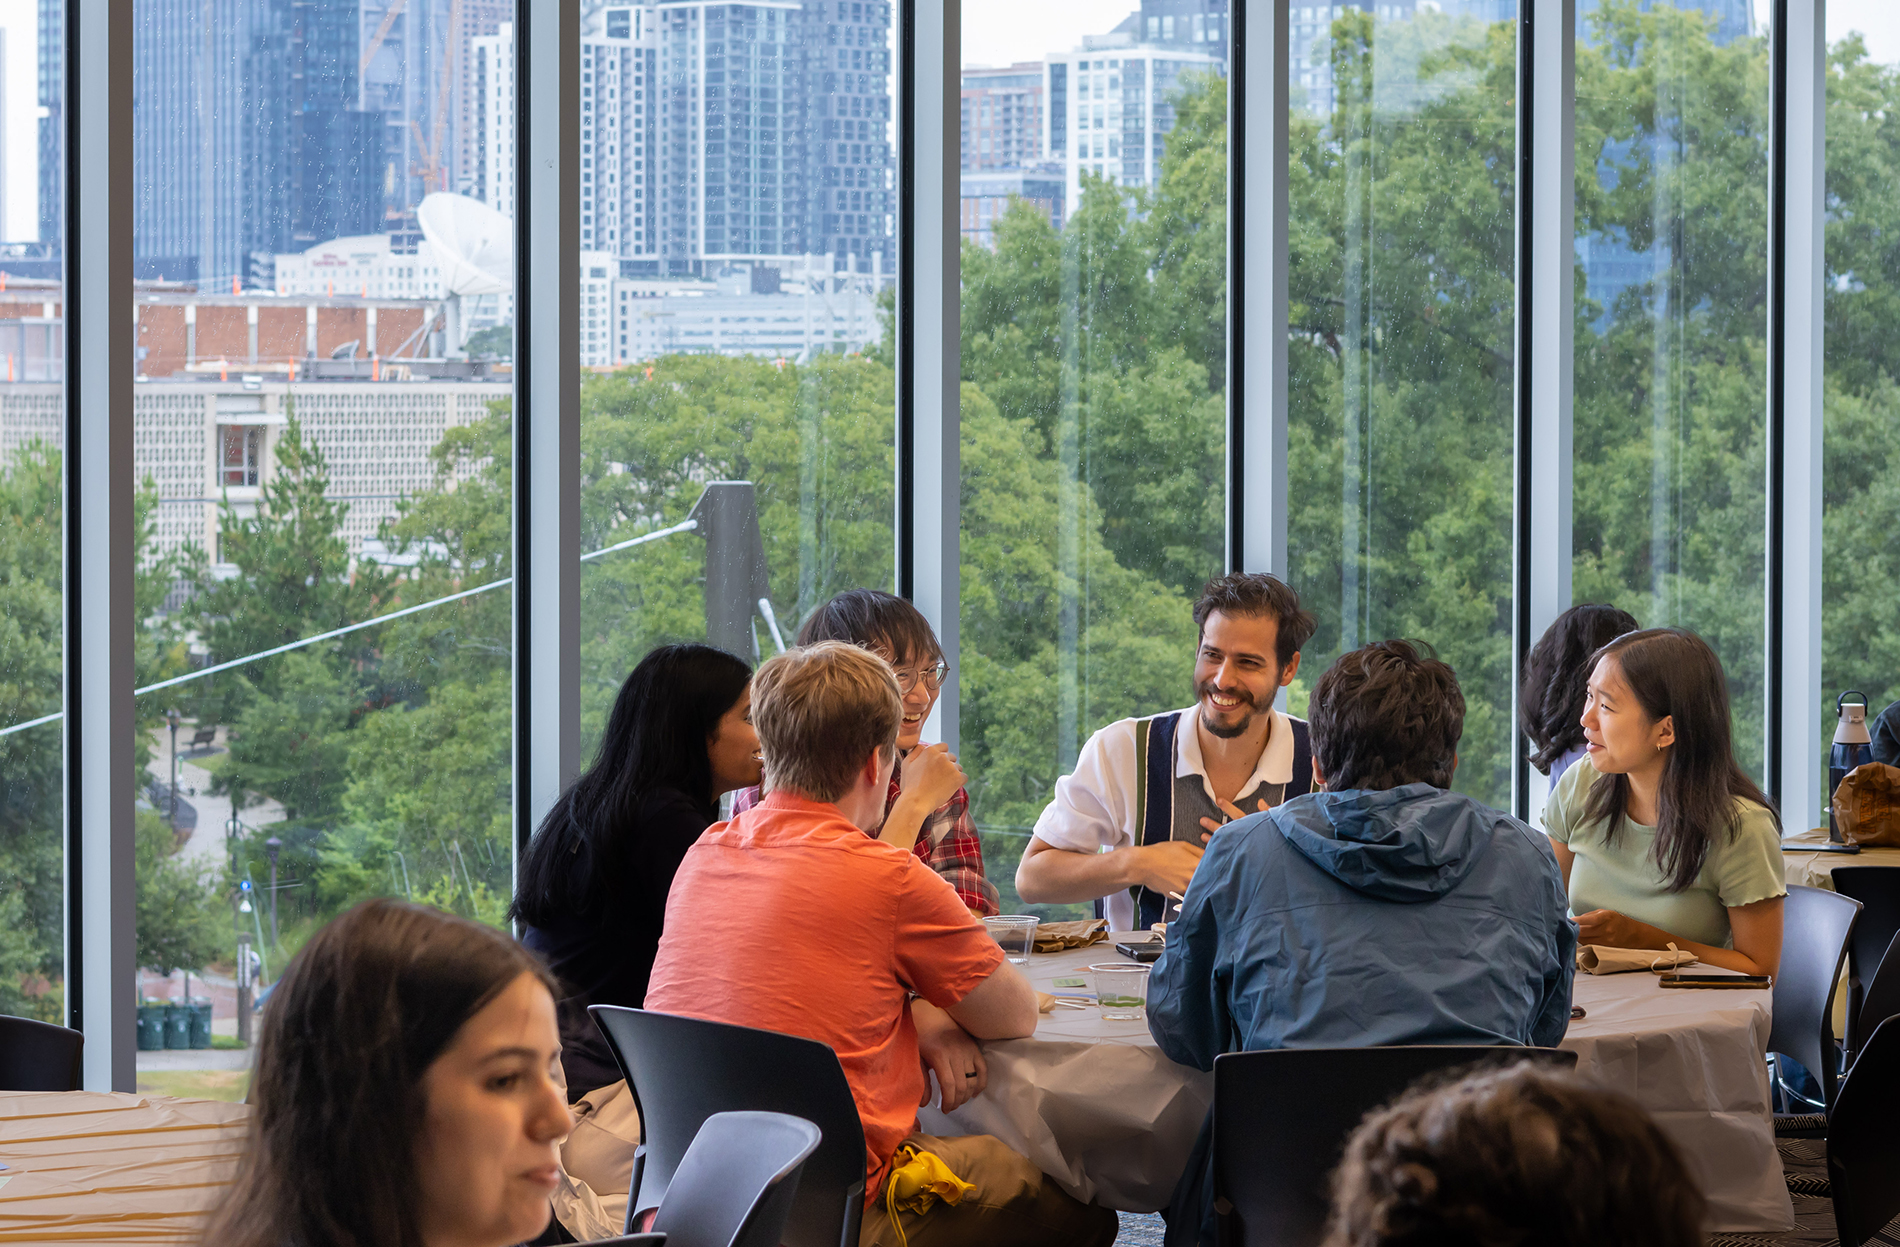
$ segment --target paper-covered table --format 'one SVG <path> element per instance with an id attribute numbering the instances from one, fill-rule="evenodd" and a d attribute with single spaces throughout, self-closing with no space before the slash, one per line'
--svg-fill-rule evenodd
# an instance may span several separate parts
<path id="1" fill-rule="evenodd" d="M 1783 838 L 1783 862 L 1786 882 L 1790 885 L 1807 886 L 1833 890 L 1832 873 L 1835 868 L 1847 866 L 1900 866 L 1900 848 L 1863 848 L 1857 853 L 1828 852 L 1821 847 L 1829 843 L 1825 828 L 1789 834 Z"/>
<path id="2" fill-rule="evenodd" d="M 1105 1022 L 1096 1009 L 1045 1014 L 1035 1037 L 984 1044 L 990 1077 L 985 1093 L 947 1117 L 930 1107 L 921 1113 L 924 1130 L 944 1134 L 990 1133 L 1025 1154 L 1076 1196 L 1126 1211 L 1155 1211 L 1166 1204 L 1212 1099 L 1212 1075 L 1175 1064 L 1157 1051 L 1144 1022 Z M 1578 975 L 1573 999 L 1587 1014 L 1572 1023 L 1562 1046 L 1578 1052 L 1580 1073 L 1635 1096 L 1682 1148 L 1711 1202 L 1711 1229 L 1732 1232 L 1783 1230 L 1793 1226 L 1790 1203 L 1773 1137 L 1768 1082 L 1763 1056 L 1770 1027 L 1770 992 L 1662 990 L 1652 974 L 1601 976 Z M 1032 956 L 1025 969 L 1038 990 L 1054 993 L 1053 979 L 1077 975 L 1089 964 L 1120 960 L 1113 947 L 1111 943 Z"/>
<path id="3" fill-rule="evenodd" d="M 202 1238 L 206 1216 L 225 1195 L 244 1145 L 251 1111 L 249 1105 L 119 1093 L 0 1093 L 0 1188 L 0 1243 L 47 1244 L 197 1244 Z"/>

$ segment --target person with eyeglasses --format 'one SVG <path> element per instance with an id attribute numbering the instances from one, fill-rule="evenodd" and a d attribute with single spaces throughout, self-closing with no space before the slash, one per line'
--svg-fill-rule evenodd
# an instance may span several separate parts
<path id="1" fill-rule="evenodd" d="M 947 677 L 948 667 L 929 621 L 909 602 L 886 592 L 855 588 L 835 595 L 806 618 L 795 639 L 800 647 L 823 641 L 839 641 L 873 651 L 891 666 L 902 696 L 903 714 L 896 745 L 902 762 L 890 780 L 884 820 L 876 838 L 910 851 L 950 883 L 967 908 L 979 918 L 999 913 L 999 892 L 986 876 L 978 832 L 970 815 L 965 773 L 945 743 L 923 744 L 921 734 Z M 762 800 L 762 788 L 754 787 L 735 796 L 733 814 L 752 808 Z"/>

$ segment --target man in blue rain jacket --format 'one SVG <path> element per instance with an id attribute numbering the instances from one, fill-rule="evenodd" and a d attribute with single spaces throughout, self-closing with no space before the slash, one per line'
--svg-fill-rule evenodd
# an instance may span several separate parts
<path id="1" fill-rule="evenodd" d="M 1152 973 L 1148 1002 L 1149 1028 L 1162 1052 L 1181 1064 L 1211 1071 L 1216 1055 L 1233 1050 L 1414 1044 L 1556 1045 L 1568 1025 L 1576 938 L 1559 869 L 1547 839 L 1520 821 L 1450 790 L 1465 705 L 1452 670 L 1423 646 L 1387 640 L 1344 655 L 1317 682 L 1308 707 L 1315 783 L 1325 789 L 1225 825 L 1211 840 Z M 1193 1242 L 1209 1229 L 1204 1135 L 1170 1209 L 1168 1244 Z"/>

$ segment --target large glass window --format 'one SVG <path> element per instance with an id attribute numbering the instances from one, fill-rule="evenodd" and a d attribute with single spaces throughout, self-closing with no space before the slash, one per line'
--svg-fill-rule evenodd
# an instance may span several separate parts
<path id="1" fill-rule="evenodd" d="M 892 6 L 873 0 L 828 1 L 793 7 L 763 1 L 605 10 L 583 22 L 581 51 L 582 307 L 582 762 L 590 761 L 615 693 L 633 667 L 658 643 L 705 640 L 754 661 L 788 647 L 809 612 L 844 588 L 893 588 L 895 385 L 888 326 L 895 271 Z"/>
<path id="2" fill-rule="evenodd" d="M 1006 6 L 969 4 L 963 8 L 962 488 L 961 753 L 988 869 L 1008 912 L 1021 912 L 1013 875 L 1035 820 L 1091 733 L 1111 721 L 1190 705 L 1196 637 L 1190 606 L 1205 581 L 1223 571 L 1227 128 L 1224 37 L 1146 35 L 1100 5 L 1069 4 L 1029 18 Z"/>
<path id="3" fill-rule="evenodd" d="M 1577 55 L 1576 242 L 1578 301 L 1575 372 L 1574 598 L 1618 604 L 1646 627 L 1687 626 L 1713 645 L 1729 676 L 1738 759 L 1760 779 L 1763 755 L 1767 162 L 1769 63 L 1765 37 L 1749 27 L 1750 6 L 1724 0 L 1672 3 L 1604 0 L 1581 18 Z"/>
<path id="4" fill-rule="evenodd" d="M 5 356 L 0 375 L 0 1013 L 64 1023 L 67 985 L 64 958 L 64 749 L 62 721 L 63 595 L 62 540 L 63 272 L 60 230 L 63 31 L 55 18 L 37 29 L 32 6 L 15 6 L 24 20 L 3 30 L 8 69 L 0 85 L 0 122 L 3 126 L 0 226 L 9 242 L 0 245 L 0 353 Z"/>
<path id="5" fill-rule="evenodd" d="M 268 983 L 316 927 L 365 896 L 406 896 L 499 925 L 511 887 L 510 452 L 506 350 L 512 268 L 465 242 L 507 228 L 495 201 L 510 193 L 513 173 L 488 142 L 503 4 L 316 3 L 243 5 L 236 16 L 192 3 L 140 4 L 134 35 L 137 350 L 133 456 L 138 486 L 138 946 L 142 997 L 163 1002 L 208 999 L 215 1032 L 238 1030 L 238 982 Z M 241 1095 L 242 1074 L 141 1071 L 141 1088 Z"/>
<path id="6" fill-rule="evenodd" d="M 1900 293 L 1900 260 L 1887 240 L 1900 225 L 1900 137 L 1893 129 L 1900 114 L 1900 12 L 1884 4 L 1833 0 L 1828 9 L 1828 40 L 1825 262 L 1826 266 L 1823 689 L 1827 701 L 1820 750 L 1835 728 L 1834 700 L 1851 688 L 1866 694 L 1872 716 L 1900 698 L 1900 581 L 1892 554 L 1900 512 L 1900 364 L 1893 329 Z"/>
<path id="7" fill-rule="evenodd" d="M 1455 669 L 1468 706 L 1454 787 L 1504 809 L 1510 799 L 1515 138 L 1514 25 L 1432 10 L 1362 6 L 1326 20 L 1307 20 L 1310 8 L 1295 9 L 1290 133 L 1289 556 L 1290 577 L 1320 622 L 1287 700 L 1299 715 L 1318 676 L 1338 654 L 1387 637 L 1421 638 Z"/>

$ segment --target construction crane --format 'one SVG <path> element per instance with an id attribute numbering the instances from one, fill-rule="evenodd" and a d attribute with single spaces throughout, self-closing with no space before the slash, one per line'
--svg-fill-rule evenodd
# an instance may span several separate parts
<path id="1" fill-rule="evenodd" d="M 385 41 L 394 23 L 406 7 L 407 0 L 391 0 L 377 28 L 362 54 L 359 64 L 359 83 L 362 76 Z"/>
<path id="2" fill-rule="evenodd" d="M 462 22 L 462 0 L 452 0 L 448 27 L 450 36 L 443 41 L 443 52 L 433 115 L 431 142 L 425 142 L 419 124 L 412 118 L 409 124 L 422 160 L 411 168 L 411 174 L 422 179 L 427 190 L 449 191 L 444 145 L 450 87 L 453 79 L 456 32 L 460 30 Z M 392 5 L 392 12 L 402 1 Z"/>

